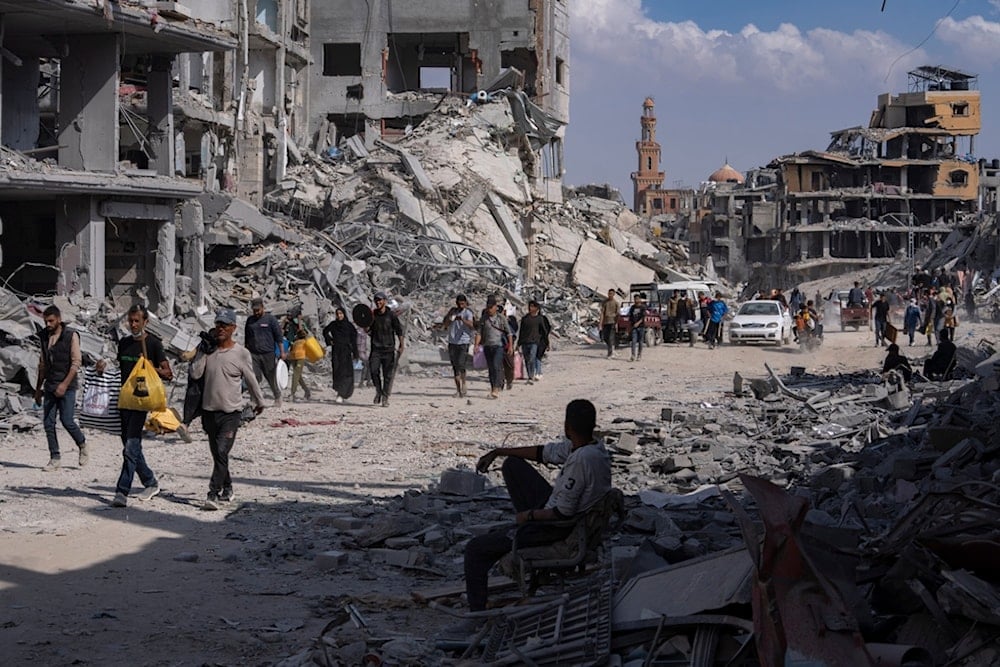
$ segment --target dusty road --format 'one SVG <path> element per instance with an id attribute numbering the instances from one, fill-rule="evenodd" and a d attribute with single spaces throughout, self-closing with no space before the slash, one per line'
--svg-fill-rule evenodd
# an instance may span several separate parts
<path id="1" fill-rule="evenodd" d="M 351 565 L 336 573 L 319 573 L 312 556 L 327 549 L 328 530 L 317 529 L 316 517 L 342 513 L 377 521 L 383 500 L 432 483 L 446 467 L 472 464 L 487 444 L 541 442 L 561 434 L 562 410 L 569 399 L 585 396 L 597 404 L 600 424 L 617 416 L 656 417 L 661 407 L 719 403 L 738 369 L 746 378 L 763 377 L 765 360 L 780 373 L 797 364 L 822 374 L 880 367 L 883 356 L 868 332 L 830 332 L 822 349 L 806 356 L 793 347 L 661 346 L 647 350 L 641 364 L 605 358 L 603 349 L 564 345 L 552 353 L 541 382 L 506 392 L 499 401 L 488 401 L 485 375 L 477 372 L 468 400 L 452 398 L 453 386 L 443 366 L 434 376 L 398 377 L 391 407 L 371 406 L 372 389 L 361 389 L 348 405 L 333 404 L 330 390 L 316 392 L 320 400 L 268 411 L 239 433 L 232 462 L 236 500 L 227 511 L 201 511 L 211 465 L 204 436 L 196 424 L 193 444 L 172 437 L 146 439 L 145 456 L 159 476 L 163 494 L 144 504 L 132 498 L 126 510 L 109 507 L 120 464 L 120 443 L 111 436 L 90 431 L 91 463 L 79 470 L 69 437 L 60 431 L 65 467 L 56 473 L 41 472 L 47 456 L 43 433 L 7 436 L 0 447 L 0 650 L 7 665 L 130 664 L 157 665 L 270 664 L 303 649 L 322 630 L 341 596 L 351 596 L 377 634 L 421 637 L 449 620 L 410 601 L 410 589 L 461 582 L 460 563 L 452 556 L 447 579 L 425 579 L 411 572 L 366 563 L 363 552 L 350 553 Z M 974 324 L 959 331 L 964 340 L 1000 339 L 1000 327 Z M 921 345 L 907 350 L 913 359 L 931 350 Z M 306 423 L 295 426 L 280 425 L 288 417 Z M 326 378 L 312 377 L 313 385 L 326 385 Z"/>

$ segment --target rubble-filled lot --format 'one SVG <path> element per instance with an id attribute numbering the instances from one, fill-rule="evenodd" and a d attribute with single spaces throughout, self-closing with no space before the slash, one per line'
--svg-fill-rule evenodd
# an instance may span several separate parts
<path id="1" fill-rule="evenodd" d="M 627 526 L 610 540 L 613 569 L 599 569 L 566 604 L 604 609 L 583 627 L 566 622 L 563 660 L 581 659 L 567 639 L 593 631 L 629 663 L 655 643 L 664 661 L 704 651 L 704 630 L 718 628 L 716 650 L 732 652 L 753 626 L 751 561 L 743 534 L 779 530 L 793 537 L 765 549 L 761 565 L 777 575 L 762 593 L 788 627 L 812 618 L 828 630 L 810 635 L 805 627 L 787 642 L 799 653 L 839 649 L 857 633 L 874 643 L 904 646 L 927 664 L 991 664 L 996 660 L 995 497 L 997 394 L 982 384 L 924 385 L 893 406 L 869 371 L 880 367 L 882 356 L 864 333 L 834 333 L 814 355 L 786 348 L 660 346 L 649 350 L 641 367 L 591 347 L 564 345 L 553 352 L 543 380 L 486 402 L 485 381 L 477 377 L 468 400 L 455 399 L 442 365 L 399 379 L 391 408 L 372 407 L 365 388 L 348 405 L 335 405 L 328 389 L 316 401 L 268 411 L 240 432 L 233 458 L 237 500 L 225 513 L 200 511 L 211 463 L 201 431 L 189 445 L 171 436 L 147 439 L 146 456 L 162 481 L 163 495 L 120 511 L 109 506 L 120 461 L 120 445 L 109 435 L 91 432 L 91 464 L 78 470 L 70 453 L 59 473 L 40 472 L 47 456 L 41 431 L 7 434 L 2 445 L 2 604 L 0 628 L 9 664 L 268 664 L 359 664 L 368 653 L 388 664 L 440 664 L 454 657 L 436 648 L 433 636 L 453 619 L 427 602 L 461 610 L 461 550 L 468 536 L 511 515 L 495 471 L 481 495 L 451 495 L 438 485 L 445 470 L 471 467 L 487 446 L 541 443 L 561 433 L 562 408 L 570 398 L 589 397 L 599 409 L 599 426 L 615 444 L 614 483 L 627 494 Z M 789 500 L 758 484 L 748 494 L 740 474 L 763 478 L 792 491 Z M 794 547 L 810 554 L 788 585 L 789 552 Z M 559 648 L 540 621 L 532 650 Z M 1000 327 L 974 324 L 977 339 L 1000 340 Z M 493 597 L 510 603 L 520 596 L 509 586 Z M 510 662 L 510 650 L 501 643 L 491 657 Z M 774 617 L 757 632 L 779 637 Z M 733 394 L 737 370 L 748 395 Z M 768 381 L 766 362 L 783 382 Z M 734 512 L 726 497 L 750 513 Z"/>

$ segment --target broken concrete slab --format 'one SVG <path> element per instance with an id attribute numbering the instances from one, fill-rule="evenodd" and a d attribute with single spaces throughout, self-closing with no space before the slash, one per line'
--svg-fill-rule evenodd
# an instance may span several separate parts
<path id="1" fill-rule="evenodd" d="M 656 273 L 651 269 L 620 255 L 612 248 L 596 241 L 587 240 L 582 243 L 572 271 L 572 279 L 576 284 L 585 286 L 598 293 L 603 293 L 612 288 L 627 294 L 631 283 L 653 282 Z"/>

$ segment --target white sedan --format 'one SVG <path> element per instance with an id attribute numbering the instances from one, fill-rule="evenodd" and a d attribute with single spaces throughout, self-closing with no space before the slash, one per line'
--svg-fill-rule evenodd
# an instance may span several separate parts
<path id="1" fill-rule="evenodd" d="M 729 324 L 729 334 L 730 342 L 744 344 L 748 342 L 772 342 L 779 346 L 790 341 L 792 333 L 793 323 L 788 309 L 783 307 L 780 302 L 769 300 L 752 300 L 743 304 Z"/>

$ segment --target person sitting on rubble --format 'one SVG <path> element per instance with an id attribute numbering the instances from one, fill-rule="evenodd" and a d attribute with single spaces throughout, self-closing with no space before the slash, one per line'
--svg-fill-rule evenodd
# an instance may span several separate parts
<path id="1" fill-rule="evenodd" d="M 955 345 L 950 339 L 950 334 L 946 329 L 942 329 L 939 333 L 939 343 L 937 348 L 933 355 L 925 361 L 923 372 L 924 377 L 930 380 L 945 380 L 950 379 L 951 372 L 955 364 L 957 349 Z"/>
<path id="2" fill-rule="evenodd" d="M 912 379 L 912 369 L 908 360 L 905 356 L 900 353 L 899 345 L 893 343 L 887 347 L 887 355 L 883 363 L 882 372 L 883 375 L 891 371 L 895 371 L 901 375 L 906 383 Z"/>
<path id="3" fill-rule="evenodd" d="M 547 526 L 548 521 L 563 520 L 584 514 L 611 489 L 610 457 L 602 440 L 595 438 L 596 408 L 589 400 L 575 399 L 566 406 L 564 427 L 566 439 L 544 445 L 493 449 L 480 458 L 476 466 L 478 472 L 485 473 L 498 456 L 506 457 L 502 467 L 502 473 L 516 512 L 517 527 L 500 529 L 472 538 L 466 548 L 464 558 L 467 597 L 470 611 L 477 612 L 486 609 L 488 587 L 487 582 L 490 568 L 512 549 L 514 531 L 521 546 L 535 546 L 553 543 L 565 538 L 573 528 Z M 553 486 L 535 469 L 529 464 L 529 460 L 552 464 L 563 464 Z M 468 632 L 476 629 L 469 623 Z"/>

